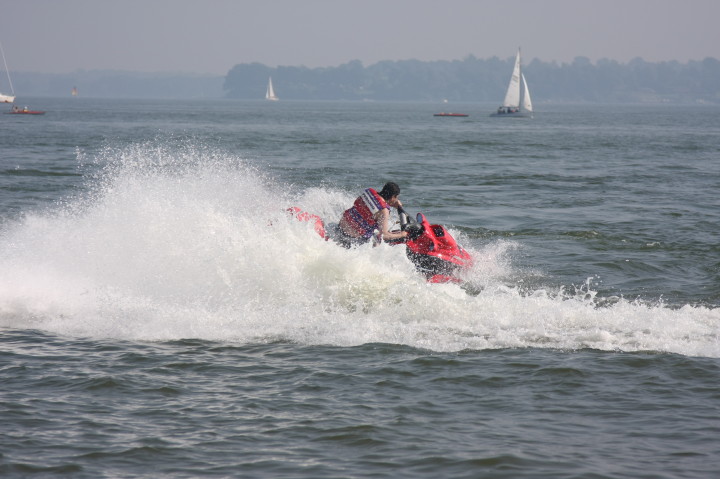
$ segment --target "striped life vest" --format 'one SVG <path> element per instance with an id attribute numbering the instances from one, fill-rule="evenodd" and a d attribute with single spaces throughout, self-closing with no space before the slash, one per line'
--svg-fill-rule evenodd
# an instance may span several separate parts
<path id="1" fill-rule="evenodd" d="M 379 227 L 374 217 L 376 213 L 385 208 L 390 209 L 385 200 L 372 188 L 367 188 L 362 193 L 355 201 L 352 207 L 344 212 L 341 221 L 346 226 L 351 228 L 356 232 L 358 236 L 367 239 L 372 237 L 374 230 Z"/>

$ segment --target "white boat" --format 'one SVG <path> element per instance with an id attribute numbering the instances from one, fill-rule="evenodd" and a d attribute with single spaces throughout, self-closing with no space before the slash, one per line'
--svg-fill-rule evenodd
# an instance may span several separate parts
<path id="1" fill-rule="evenodd" d="M 518 49 L 514 67 L 503 104 L 496 112 L 490 115 L 496 117 L 527 117 L 532 118 L 533 110 L 531 99 L 527 82 L 521 70 L 521 56 L 520 49 Z M 522 84 L 522 95 L 521 92 L 521 82 Z"/>
<path id="2" fill-rule="evenodd" d="M 271 77 L 269 77 L 269 79 L 265 99 L 266 97 L 266 100 L 274 101 L 278 101 L 280 99 L 275 95 L 274 91 Z"/>
<path id="3" fill-rule="evenodd" d="M 10 95 L 4 94 L 0 91 L 0 103 L 13 103 L 15 99 L 14 89 L 12 83 L 10 76 L 9 71 L 2 46 L 0 42 L 0 53 L 3 59 L 3 62 L 7 75 L 9 86 L 12 94 Z"/>

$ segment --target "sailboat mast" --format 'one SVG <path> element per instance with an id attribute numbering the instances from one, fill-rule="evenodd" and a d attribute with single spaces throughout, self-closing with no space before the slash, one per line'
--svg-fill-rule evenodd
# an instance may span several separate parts
<path id="1" fill-rule="evenodd" d="M 0 54 L 2 55 L 3 61 L 7 75 L 9 84 L 11 91 L 11 93 L 14 97 L 14 90 L 9 72 L 9 71 L 4 53 L 4 51 L 2 47 L 2 43 L 0 41 Z"/>

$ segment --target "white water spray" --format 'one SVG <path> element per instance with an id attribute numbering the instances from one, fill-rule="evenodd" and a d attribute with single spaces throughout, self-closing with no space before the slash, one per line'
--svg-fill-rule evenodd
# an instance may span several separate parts
<path id="1" fill-rule="evenodd" d="M 65 335 L 156 341 L 190 338 L 244 343 L 276 341 L 349 346 L 373 342 L 402 344 L 437 351 L 517 347 L 584 348 L 630 351 L 649 350 L 720 358 L 718 310 L 688 306 L 678 309 L 621 300 L 599 307 L 590 286 L 572 295 L 544 290 L 524 291 L 506 279 L 523 273 L 513 270 L 512 253 L 519 244 L 504 240 L 468 246 L 478 263 L 468 276 L 470 289 L 451 284 L 427 284 L 406 258 L 402 247 L 364 247 L 348 250 L 322 240 L 309 225 L 286 216 L 285 207 L 295 205 L 333 220 L 354 200 L 349 192 L 318 188 L 292 191 L 231 155 L 204 151 L 187 145 L 180 148 L 143 144 L 120 150 L 106 149 L 97 160 L 106 165 L 88 193 L 47 211 L 27 214 L 23 220 L 6 226 L 0 237 L 0 327 L 37 329 Z"/>

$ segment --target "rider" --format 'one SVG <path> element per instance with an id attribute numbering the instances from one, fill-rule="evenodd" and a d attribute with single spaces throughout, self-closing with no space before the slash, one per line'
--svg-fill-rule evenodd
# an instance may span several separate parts
<path id="1" fill-rule="evenodd" d="M 399 199 L 400 189 L 395 182 L 387 182 L 379 193 L 374 188 L 366 188 L 354 202 L 353 206 L 343 213 L 338 226 L 339 238 L 340 242 L 348 248 L 352 245 L 365 243 L 371 239 L 375 230 L 379 231 L 381 239 L 388 240 L 401 239 L 409 236 L 406 231 L 391 232 L 389 219 L 390 207 L 402 208 L 402 204 Z"/>

